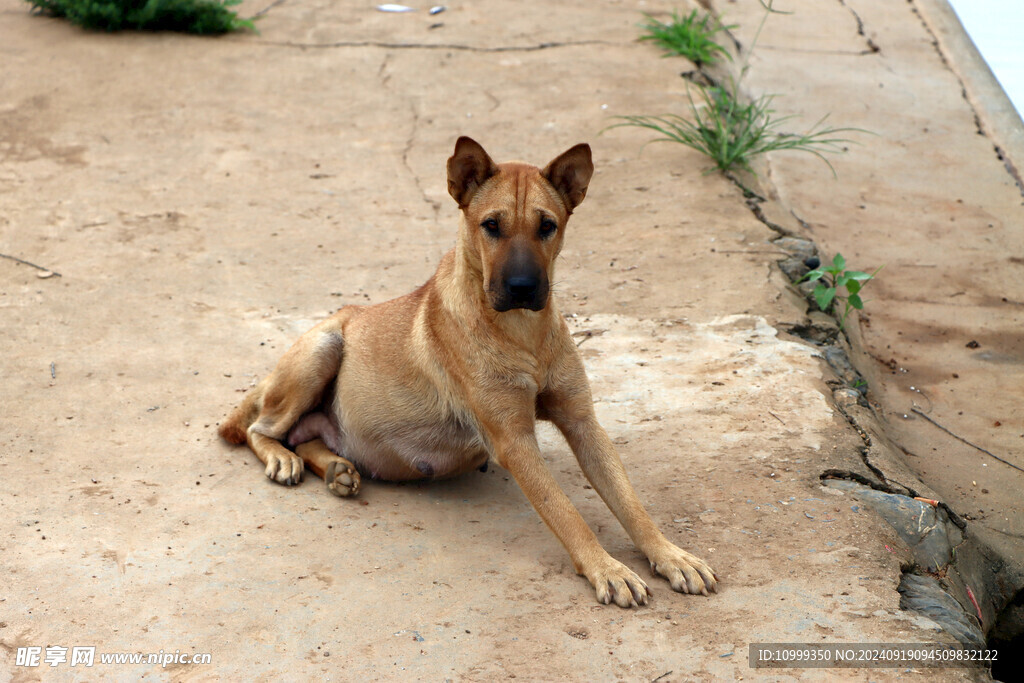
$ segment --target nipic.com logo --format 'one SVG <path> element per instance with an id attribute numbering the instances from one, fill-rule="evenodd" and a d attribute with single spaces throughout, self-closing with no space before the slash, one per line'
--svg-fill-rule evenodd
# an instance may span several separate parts
<path id="1" fill-rule="evenodd" d="M 70 648 L 61 646 L 28 646 L 16 648 L 15 666 L 30 667 L 48 666 L 54 668 L 63 665 L 70 667 L 92 667 L 95 663 L 106 664 L 155 664 L 164 667 L 173 664 L 209 664 L 213 661 L 211 653 L 183 653 L 179 650 L 143 653 L 139 652 L 97 652 L 96 646 L 74 646 Z"/>

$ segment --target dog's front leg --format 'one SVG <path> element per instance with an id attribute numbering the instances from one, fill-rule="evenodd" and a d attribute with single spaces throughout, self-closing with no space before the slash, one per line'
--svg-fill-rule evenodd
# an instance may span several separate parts
<path id="1" fill-rule="evenodd" d="M 653 571 L 668 579 L 673 589 L 680 592 L 706 595 L 717 588 L 717 579 L 713 570 L 699 558 L 679 548 L 667 540 L 654 523 L 638 498 L 628 478 L 613 444 L 592 414 L 590 419 L 578 422 L 562 430 L 586 476 L 625 528 L 637 546 L 647 557 Z"/>
<path id="2" fill-rule="evenodd" d="M 680 592 L 706 595 L 717 588 L 717 578 L 714 572 L 705 562 L 668 541 L 654 523 L 636 495 L 614 446 L 607 434 L 596 420 L 588 385 L 583 380 L 571 383 L 559 390 L 552 390 L 541 396 L 541 405 L 546 416 L 551 419 L 563 434 L 574 453 L 585 475 L 640 549 L 647 557 L 654 572 L 668 579 L 673 589 Z"/>
<path id="3" fill-rule="evenodd" d="M 488 430 L 497 462 L 511 473 L 537 512 L 567 550 L 578 574 L 585 576 L 595 588 L 598 601 L 604 604 L 614 602 L 622 608 L 647 603 L 650 592 L 646 584 L 638 575 L 605 551 L 592 531 L 558 485 L 544 464 L 531 423 L 528 428 L 511 431 L 496 429 Z"/>

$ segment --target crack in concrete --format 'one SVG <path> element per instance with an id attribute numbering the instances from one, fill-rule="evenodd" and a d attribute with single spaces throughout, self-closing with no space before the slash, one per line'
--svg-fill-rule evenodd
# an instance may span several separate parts
<path id="1" fill-rule="evenodd" d="M 275 0 L 263 9 L 255 13 L 250 19 L 256 19 L 261 17 L 267 14 L 271 9 L 284 3 L 286 0 Z"/>
<path id="2" fill-rule="evenodd" d="M 826 470 L 818 476 L 822 486 L 830 479 L 848 480 L 879 492 L 906 499 L 920 498 L 916 489 L 886 475 L 884 460 L 890 446 L 885 443 L 875 444 L 870 433 L 860 424 L 861 420 L 877 429 L 881 441 L 885 440 L 874 409 L 861 393 L 850 387 L 859 386 L 862 377 L 850 361 L 844 348 L 833 338 L 823 354 L 829 368 L 837 379 L 827 382 L 833 387 L 832 404 L 859 436 L 863 444 L 857 451 L 863 465 L 875 479 L 853 471 L 833 468 Z M 963 642 L 984 642 L 984 635 L 980 630 L 971 628 L 965 603 L 957 600 L 944 591 L 942 595 L 911 585 L 917 561 L 919 552 L 914 545 L 907 543 L 915 553 L 915 566 L 901 568 L 900 606 L 939 620 L 943 628 Z M 785 207 L 804 233 L 800 234 L 770 220 L 762 205 L 770 200 L 747 187 L 736 174 L 725 172 L 725 176 L 742 194 L 744 202 L 756 220 L 780 236 L 778 241 L 795 238 L 810 243 L 812 256 L 821 252 L 813 242 L 804 235 L 812 234 L 809 224 L 790 207 Z M 948 522 L 960 530 L 959 542 L 950 542 L 950 556 L 937 567 L 938 574 L 926 573 L 939 589 L 938 576 L 970 570 L 970 564 L 957 563 L 957 551 L 968 546 L 967 522 L 944 502 L 920 499 L 906 501 L 911 505 L 935 505 L 936 520 L 941 510 Z M 864 38 L 869 48 L 867 54 L 881 53 L 880 47 L 868 37 L 861 16 L 844 0 L 837 1 L 852 14 L 857 23 L 858 34 Z M 705 87 L 713 87 L 717 81 L 699 65 L 697 71 L 681 74 L 686 78 Z M 933 608 L 936 596 L 949 598 L 945 607 L 938 615 Z M 798 260 L 802 269 L 807 267 L 804 252 L 791 248 L 795 252 L 789 258 Z M 788 259 L 781 259 L 778 266 L 794 284 L 802 273 L 784 270 L 781 264 Z M 808 291 L 803 291 L 807 302 L 806 314 L 813 324 L 812 302 Z M 881 454 L 882 467 L 872 462 L 872 452 Z M 868 412 L 860 417 L 852 407 L 862 406 Z M 881 515 L 887 521 L 897 527 L 888 517 Z M 922 507 L 919 523 L 925 513 Z M 1003 156 L 997 145 L 997 155 Z M 770 189 L 763 194 L 772 195 Z M 820 348 L 823 342 L 814 345 Z M 966 579 L 961 582 L 967 587 Z"/>
<path id="3" fill-rule="evenodd" d="M 874 54 L 880 52 L 880 48 L 859 50 L 826 50 L 806 48 L 794 48 L 782 46 L 760 45 L 759 48 L 769 51 L 794 53 L 799 54 L 829 55 L 834 56 L 864 56 Z"/>
<path id="4" fill-rule="evenodd" d="M 377 75 L 381 82 L 382 87 L 388 88 L 387 87 L 391 77 L 390 73 L 385 73 L 392 57 L 391 53 L 386 53 L 378 70 Z"/>
<path id="5" fill-rule="evenodd" d="M 790 237 L 797 236 L 793 232 L 780 225 L 769 220 L 760 205 L 765 199 L 755 196 L 749 196 L 745 198 L 745 203 L 756 219 L 773 231 L 785 237 Z"/>
<path id="6" fill-rule="evenodd" d="M 530 52 L 562 48 L 599 45 L 623 47 L 623 43 L 600 40 L 562 41 L 546 42 L 532 45 L 483 47 L 463 44 L 431 43 L 406 43 L 366 40 L 368 41 L 338 41 L 327 43 L 301 43 L 289 41 L 252 41 L 257 45 L 303 49 L 367 48 L 393 49 L 439 50 L 462 51 L 484 53 L 522 52 Z"/>
<path id="7" fill-rule="evenodd" d="M 435 225 L 439 223 L 439 217 L 441 208 L 441 203 L 430 198 L 423 187 L 420 177 L 416 174 L 409 161 L 409 156 L 414 145 L 419 126 L 420 116 L 414 100 L 410 98 L 408 103 L 412 119 L 410 130 L 401 153 L 401 161 L 403 166 L 408 172 L 423 201 L 428 204 L 431 208 Z M 385 53 L 377 73 L 382 88 L 394 92 L 389 86 L 391 75 L 388 70 L 392 57 L 391 53 Z"/>
<path id="8" fill-rule="evenodd" d="M 797 237 L 797 235 L 783 226 L 768 219 L 760 205 L 768 200 L 748 187 L 732 172 L 726 171 L 723 173 L 729 181 L 742 192 L 745 204 L 757 220 L 774 232 L 784 237 Z"/>
<path id="9" fill-rule="evenodd" d="M 919 569 L 916 548 L 914 566 L 901 567 L 900 607 L 923 614 L 940 623 L 944 630 L 963 642 L 983 645 L 985 641 L 978 605 L 970 591 L 969 579 L 978 588 L 979 582 L 988 583 L 976 565 L 978 557 L 987 555 L 985 548 L 969 538 L 967 522 L 945 502 L 921 499 L 915 488 L 888 477 L 883 469 L 892 467 L 884 462 L 892 445 L 885 443 L 874 444 L 871 436 L 858 422 L 874 426 L 884 443 L 885 437 L 874 408 L 846 382 L 847 374 L 826 357 L 831 370 L 840 380 L 827 382 L 833 387 L 832 404 L 858 434 L 864 445 L 856 450 L 871 476 L 844 469 L 827 469 L 818 476 L 823 486 L 830 479 L 848 480 L 882 493 L 908 498 L 918 498 L 918 503 L 935 505 L 937 520 L 940 510 L 950 526 L 960 529 L 959 542 L 950 537 L 950 555 L 935 572 L 924 571 L 922 578 L 932 582 L 927 586 L 912 585 Z M 803 230 L 801 235 L 771 221 L 762 206 L 768 200 L 748 188 L 734 174 L 725 173 L 726 177 L 742 192 L 745 203 L 756 219 L 775 233 L 808 241 L 813 247 L 813 254 L 818 252 L 817 246 L 804 235 L 812 234 L 809 225 L 790 208 L 785 207 Z M 964 98 L 974 114 L 979 132 L 991 141 L 999 159 L 1024 193 L 1024 185 L 1012 163 L 992 137 L 984 132 L 978 112 L 969 100 L 966 85 L 942 54 L 938 40 L 914 5 L 915 0 L 906 0 L 934 40 L 933 44 L 943 63 L 959 80 Z M 837 1 L 855 17 L 859 33 L 866 40 L 871 53 L 881 53 L 880 47 L 867 36 L 861 16 L 844 0 Z M 957 584 L 966 590 L 964 600 L 959 600 L 943 587 L 947 576 L 956 578 Z M 833 344 L 830 348 L 838 350 L 857 377 L 860 377 L 840 346 Z M 994 594 L 987 597 L 998 614 L 1002 599 Z M 968 609 L 967 597 L 979 612 L 977 625 L 971 623 L 974 614 Z M 872 463 L 872 452 L 881 454 L 882 467 Z M 995 577 L 999 569 L 990 566 L 987 576 Z M 868 411 L 861 416 L 853 405 L 861 405 Z M 795 276 L 784 270 L 791 281 L 799 280 L 800 272 Z M 809 299 L 807 313 L 810 319 L 812 303 Z M 699 74 L 714 83 L 704 71 Z M 692 74 L 682 74 L 697 83 Z M 971 556 L 962 562 L 959 555 Z M 923 507 L 918 526 L 924 514 Z"/>
<path id="10" fill-rule="evenodd" d="M 435 224 L 439 223 L 439 215 L 441 208 L 441 203 L 430 198 L 425 191 L 422 185 L 420 177 L 416 174 L 409 162 L 409 155 L 413 147 L 418 129 L 420 117 L 414 102 L 410 100 L 409 104 L 412 115 L 412 126 L 401 155 L 402 163 L 413 179 L 413 181 L 423 200 L 431 207 Z"/>
<path id="11" fill-rule="evenodd" d="M 915 0 L 907 0 L 911 12 L 915 15 L 930 38 L 933 47 L 941 62 L 957 80 L 961 89 L 961 95 L 965 102 L 972 112 L 977 133 L 987 138 L 992 145 L 997 158 L 1014 181 L 1023 197 L 1024 195 L 1024 179 L 1020 171 L 999 144 L 997 144 L 985 130 L 978 110 L 970 100 L 966 83 L 944 54 L 939 39 L 916 5 Z"/>
<path id="12" fill-rule="evenodd" d="M 493 112 L 501 106 L 501 101 L 488 90 L 484 88 L 481 92 L 492 102 L 492 106 L 488 113 Z"/>
<path id="13" fill-rule="evenodd" d="M 866 34 L 864 23 L 858 12 L 844 0 L 838 0 L 839 4 L 849 11 L 855 20 L 857 27 L 857 32 L 865 41 L 867 45 L 867 51 L 859 54 L 872 54 L 881 52 L 881 48 Z"/>
<path id="14" fill-rule="evenodd" d="M 989 456 L 997 461 L 1006 465 L 1019 471 L 1024 472 L 1023 468 L 997 455 L 986 449 L 971 442 L 959 435 L 953 432 L 932 418 L 916 406 L 910 410 L 947 434 L 967 445 Z"/>
<path id="15" fill-rule="evenodd" d="M 61 274 L 53 270 L 22 259 L 11 255 L 0 253 L 0 258 L 8 259 L 17 263 L 29 266 L 40 271 L 40 272 L 37 276 L 41 278 L 45 278 L 54 276 L 61 277 Z"/>
<path id="16" fill-rule="evenodd" d="M 854 471 L 835 468 L 831 468 L 822 472 L 819 476 L 819 481 L 824 482 L 828 480 L 845 480 L 854 482 L 881 492 L 911 498 L 919 498 L 919 492 L 896 482 L 898 489 L 887 482 L 879 482 Z M 968 533 L 967 522 L 947 504 L 941 501 L 937 501 L 937 507 L 945 511 L 950 521 L 964 534 L 964 540 L 955 547 L 959 548 L 967 539 Z"/>
<path id="17" fill-rule="evenodd" d="M 862 460 L 866 467 L 874 474 L 882 480 L 882 482 L 888 485 L 889 481 L 884 472 L 870 461 L 870 450 L 867 446 L 858 450 Z M 854 419 L 850 418 L 850 423 L 859 431 L 861 431 L 860 427 Z M 902 488 L 908 492 L 913 492 L 905 486 L 896 483 Z"/>
<path id="18" fill-rule="evenodd" d="M 985 644 L 981 613 L 971 591 L 970 583 L 978 584 L 969 568 L 958 564 L 958 553 L 970 552 L 966 526 L 948 507 L 930 500 L 898 492 L 888 491 L 859 474 L 840 470 L 832 470 L 821 476 L 821 485 L 848 493 L 890 525 L 911 554 L 909 563 L 901 562 L 901 577 L 898 589 L 901 609 L 919 613 L 934 621 L 960 642 L 977 647 Z M 969 609 L 969 601 L 978 609 L 977 622 L 973 620 L 974 612 Z"/>
<path id="19" fill-rule="evenodd" d="M 822 472 L 819 476 L 819 480 L 823 482 L 830 479 L 846 480 L 855 482 L 879 491 L 892 494 L 900 493 L 887 485 L 870 479 L 859 473 L 848 470 L 834 468 L 830 468 Z"/>
<path id="20" fill-rule="evenodd" d="M 833 404 L 865 444 L 857 450 L 862 461 L 869 471 L 876 476 L 883 487 L 878 490 L 905 495 L 912 490 L 907 487 L 897 483 L 903 490 L 901 491 L 894 488 L 883 471 L 870 461 L 870 449 L 874 446 L 871 437 L 859 424 L 856 419 L 845 410 L 840 401 L 834 399 Z"/>

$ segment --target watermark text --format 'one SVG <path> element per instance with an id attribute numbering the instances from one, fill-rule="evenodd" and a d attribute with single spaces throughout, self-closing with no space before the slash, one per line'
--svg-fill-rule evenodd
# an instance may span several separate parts
<path id="1" fill-rule="evenodd" d="M 96 646 L 76 646 L 68 647 L 53 645 L 45 647 L 39 646 L 18 647 L 16 651 L 15 666 L 32 667 L 48 666 L 54 668 L 63 665 L 70 667 L 93 667 L 96 663 L 105 664 L 142 664 L 159 665 L 163 667 L 174 665 L 211 664 L 212 658 L 211 653 L 199 653 L 181 652 L 180 650 L 151 652 L 98 652 Z"/>

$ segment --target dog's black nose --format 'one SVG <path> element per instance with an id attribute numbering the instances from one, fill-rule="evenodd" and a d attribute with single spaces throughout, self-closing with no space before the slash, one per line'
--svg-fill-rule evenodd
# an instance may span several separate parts
<path id="1" fill-rule="evenodd" d="M 523 301 L 532 299 L 537 293 L 539 286 L 539 279 L 535 277 L 525 276 L 515 276 L 509 278 L 506 282 L 506 286 L 508 293 L 513 300 Z"/>

